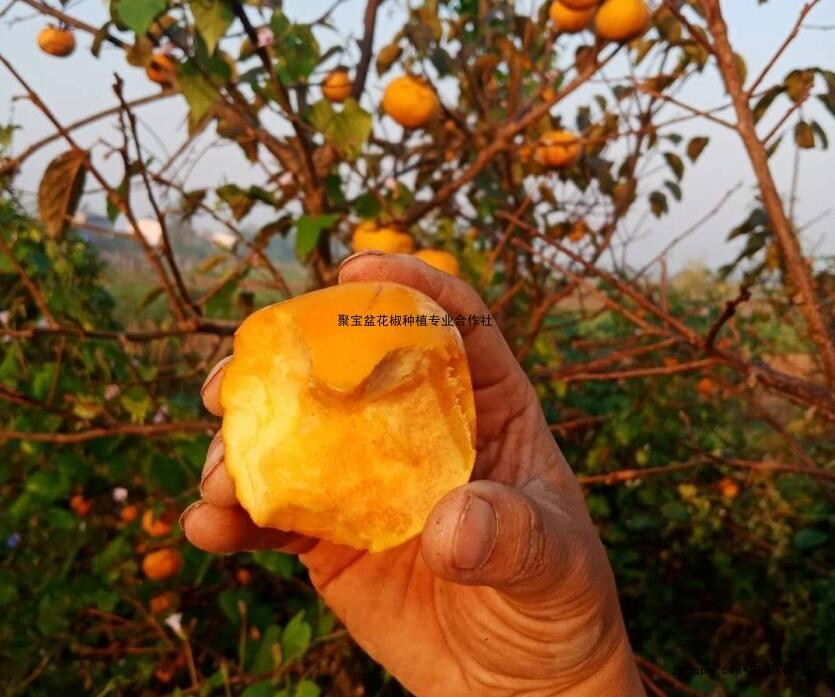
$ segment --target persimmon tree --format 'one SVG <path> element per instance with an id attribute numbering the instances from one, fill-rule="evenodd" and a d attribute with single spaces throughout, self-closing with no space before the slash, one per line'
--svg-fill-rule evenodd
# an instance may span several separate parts
<path id="1" fill-rule="evenodd" d="M 378 36 L 382 0 L 365 2 L 358 41 L 347 41 L 333 22 L 333 6 L 312 22 L 300 22 L 274 2 L 113 0 L 102 26 L 90 26 L 56 3 L 17 0 L 57 26 L 60 52 L 118 50 L 150 79 L 148 95 L 129 99 L 117 73 L 111 107 L 69 124 L 56 103 L 30 86 L 25 67 L 0 49 L 0 63 L 23 97 L 51 124 L 52 135 L 18 148 L 12 123 L 3 130 L 0 278 L 3 289 L 0 364 L 2 491 L 11 503 L 0 522 L 16 570 L 2 562 L 0 604 L 21 606 L 17 633 L 5 627 L 10 690 L 48 693 L 64 679 L 87 689 L 182 689 L 182 693 L 318 694 L 312 675 L 328 694 L 346 694 L 358 684 L 398 689 L 358 657 L 291 559 L 275 553 L 216 560 L 181 546 L 176 529 L 155 536 L 136 511 L 159 512 L 194 492 L 207 439 L 216 426 L 197 406 L 202 373 L 223 354 L 240 318 L 257 304 L 335 282 L 338 264 L 356 244 L 355 230 L 391 230 L 415 247 L 453 253 L 464 278 L 477 287 L 538 390 L 556 437 L 589 490 L 589 505 L 612 555 L 644 681 L 652 693 L 814 688 L 821 674 L 682 676 L 683 667 L 806 660 L 835 669 L 835 648 L 824 621 L 835 605 L 831 550 L 835 365 L 833 261 L 807 257 L 791 208 L 777 188 L 771 158 L 777 148 L 827 148 L 827 113 L 835 116 L 835 72 L 817 65 L 776 76 L 774 68 L 820 0 L 807 1 L 765 65 L 750 69 L 732 42 L 718 0 L 667 0 L 652 7 L 651 21 L 623 41 L 606 40 L 594 31 L 560 31 L 547 3 L 525 16 L 510 2 L 427 2 L 410 7 L 394 36 Z M 636 269 L 612 259 L 628 220 L 662 219 L 700 176 L 699 161 L 713 128 L 729 129 L 742 142 L 756 185 L 749 216 L 727 235 L 745 241 L 741 252 L 705 290 L 665 276 L 663 254 Z M 120 322 L 93 251 L 77 234 L 77 210 L 86 203 L 125 223 L 144 258 L 148 286 L 141 306 L 121 308 Z M 231 143 L 262 178 L 255 186 L 228 182 L 196 189 L 175 165 L 192 154 L 200 137 Z M 158 100 L 181 100 L 189 114 L 169 161 L 151 159 L 139 112 Z M 412 76 L 438 100 L 430 120 L 402 128 L 380 95 L 399 76 Z M 177 231 L 203 217 L 234 239 L 230 249 L 187 268 L 175 250 Z M 43 146 L 64 143 L 39 182 L 37 223 L 19 205 L 14 178 Z M 695 75 L 710 76 L 728 97 L 714 109 L 687 103 L 685 86 Z M 290 239 L 305 280 L 292 284 L 270 251 L 275 238 Z M 119 143 L 85 142 L 76 132 L 94 123 L 115 125 Z M 141 309 L 165 303 L 161 319 L 142 319 Z M 157 222 L 159 240 L 142 232 L 149 211 Z M 121 163 L 115 178 L 103 164 L 105 156 Z M 784 356 L 801 356 L 800 369 Z"/>

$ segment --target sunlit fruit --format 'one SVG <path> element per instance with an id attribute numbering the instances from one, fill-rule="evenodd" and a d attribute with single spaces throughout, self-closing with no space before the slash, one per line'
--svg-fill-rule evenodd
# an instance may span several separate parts
<path id="1" fill-rule="evenodd" d="M 595 8 L 599 1 L 600 0 L 561 0 L 562 4 L 569 8 L 576 10 L 586 10 Z"/>
<path id="2" fill-rule="evenodd" d="M 137 505 L 130 504 L 123 507 L 120 512 L 120 518 L 123 522 L 128 523 L 133 522 L 138 516 L 139 510 Z"/>
<path id="3" fill-rule="evenodd" d="M 581 147 L 577 134 L 568 131 L 558 130 L 546 131 L 540 138 L 535 151 L 535 158 L 542 165 L 553 168 L 563 168 L 571 166 L 577 162 L 581 153 Z"/>
<path id="4" fill-rule="evenodd" d="M 551 5 L 549 11 L 549 16 L 557 31 L 565 33 L 574 33 L 582 31 L 588 26 L 595 14 L 595 10 L 593 6 L 587 9 L 573 9 L 559 0 L 554 0 Z"/>
<path id="5" fill-rule="evenodd" d="M 731 500 L 737 497 L 740 492 L 740 486 L 737 481 L 729 477 L 725 477 L 719 481 L 718 485 L 720 493 L 723 498 Z"/>
<path id="6" fill-rule="evenodd" d="M 462 339 L 457 329 L 444 321 L 446 314 L 433 300 L 412 288 L 388 282 L 353 282 L 323 289 L 259 310 L 244 321 L 235 334 L 232 359 L 226 366 L 220 392 L 226 468 L 235 484 L 236 496 L 256 524 L 297 532 L 360 549 L 379 551 L 398 545 L 418 534 L 432 508 L 449 490 L 468 482 L 474 462 L 475 411 L 470 376 Z"/>
<path id="7" fill-rule="evenodd" d="M 69 501 L 70 508 L 78 517 L 83 517 L 89 514 L 92 509 L 92 501 L 86 498 L 81 494 L 76 494 L 71 497 Z"/>
<path id="8" fill-rule="evenodd" d="M 39 32 L 37 41 L 40 48 L 47 54 L 58 57 L 66 57 L 73 53 L 76 45 L 76 41 L 73 32 L 66 28 L 62 28 L 51 26 L 47 26 Z"/>
<path id="9" fill-rule="evenodd" d="M 385 113 L 391 117 L 401 125 L 408 128 L 417 128 L 426 124 L 439 110 L 439 102 L 435 92 L 426 80 L 417 76 L 405 75 L 396 78 L 390 82 L 385 91 L 382 102 L 382 107 Z"/>
<path id="10" fill-rule="evenodd" d="M 597 12 L 595 19 L 595 30 L 598 37 L 605 40 L 620 41 L 630 39 L 642 33 L 648 25 L 650 20 L 650 13 L 645 0 L 606 0 Z"/>
<path id="11" fill-rule="evenodd" d="M 157 51 L 153 55 L 146 69 L 146 74 L 149 79 L 165 88 L 171 87 L 175 83 L 176 77 L 176 62 L 165 53 L 161 51 Z"/>
<path id="12" fill-rule="evenodd" d="M 398 253 L 411 254 L 414 250 L 414 240 L 410 234 L 393 227 L 378 227 L 374 221 L 367 221 L 360 224 L 355 228 L 352 238 L 351 245 L 353 252 L 357 252 L 372 249 L 388 253 Z"/>
<path id="13" fill-rule="evenodd" d="M 174 507 L 168 506 L 162 511 L 156 511 L 152 508 L 147 509 L 142 516 L 142 528 L 149 536 L 159 537 L 167 535 L 172 531 L 174 525 L 178 518 L 178 512 Z"/>
<path id="14" fill-rule="evenodd" d="M 713 395 L 716 391 L 717 387 L 714 381 L 708 377 L 704 377 L 699 380 L 696 387 L 699 394 L 705 397 Z"/>
<path id="15" fill-rule="evenodd" d="M 330 72 L 325 78 L 322 84 L 322 91 L 324 96 L 329 100 L 333 102 L 342 102 L 350 96 L 352 87 L 352 83 L 347 70 L 339 68 Z"/>
<path id="16" fill-rule="evenodd" d="M 142 564 L 142 570 L 146 577 L 151 580 L 163 580 L 175 575 L 179 572 L 182 564 L 182 559 L 178 551 L 172 548 L 165 548 L 150 552 L 143 557 Z"/>
<path id="17" fill-rule="evenodd" d="M 455 255 L 445 250 L 435 249 L 423 249 L 415 252 L 414 256 L 420 259 L 426 263 L 438 269 L 454 276 L 460 276 L 460 268 L 459 263 Z"/>
<path id="18" fill-rule="evenodd" d="M 149 602 L 149 608 L 152 615 L 159 615 L 176 611 L 179 601 L 178 595 L 174 592 L 169 590 L 157 594 L 152 597 Z"/>

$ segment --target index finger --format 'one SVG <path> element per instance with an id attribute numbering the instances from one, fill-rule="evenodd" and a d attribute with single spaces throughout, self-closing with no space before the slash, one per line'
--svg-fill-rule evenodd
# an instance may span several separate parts
<path id="1" fill-rule="evenodd" d="M 360 253 L 347 258 L 339 270 L 339 282 L 362 281 L 390 281 L 409 286 L 429 296 L 454 318 L 461 314 L 465 319 L 472 315 L 489 318 L 489 310 L 477 292 L 464 281 L 441 271 L 412 256 L 399 254 L 384 254 L 372 251 Z M 465 344 L 474 389 L 485 389 L 509 379 L 524 379 L 524 374 L 499 329 L 490 317 L 490 324 L 466 324 L 459 328 Z"/>

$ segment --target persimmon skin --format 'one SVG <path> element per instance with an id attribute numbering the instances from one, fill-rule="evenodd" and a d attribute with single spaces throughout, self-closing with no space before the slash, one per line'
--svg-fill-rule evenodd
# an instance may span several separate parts
<path id="1" fill-rule="evenodd" d="M 438 113 L 440 106 L 438 98 L 431 86 L 422 78 L 410 75 L 403 75 L 392 80 L 388 85 L 384 93 L 382 104 L 383 111 L 405 128 L 418 128 L 425 125 Z"/>
<path id="2" fill-rule="evenodd" d="M 462 340 L 455 326 L 443 326 L 444 311 L 428 297 L 411 288 L 394 283 L 358 282 L 322 289 L 257 311 L 236 332 L 232 359 L 224 371 L 220 397 L 224 416 L 222 428 L 226 468 L 235 484 L 237 498 L 256 524 L 295 532 L 375 552 L 394 547 L 419 534 L 430 511 L 445 494 L 468 481 L 474 464 L 475 411 L 469 372 Z M 366 316 L 426 316 L 427 326 L 364 326 Z M 359 326 L 339 324 L 339 315 L 363 317 Z M 437 326 L 430 323 L 432 314 L 440 318 Z"/>

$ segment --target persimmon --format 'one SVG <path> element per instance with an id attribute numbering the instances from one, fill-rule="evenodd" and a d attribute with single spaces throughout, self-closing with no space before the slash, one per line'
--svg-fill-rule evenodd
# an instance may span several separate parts
<path id="1" fill-rule="evenodd" d="M 725 477 L 719 481 L 718 486 L 720 493 L 723 498 L 731 500 L 737 497 L 740 492 L 741 488 L 737 481 L 729 477 Z"/>
<path id="2" fill-rule="evenodd" d="M 120 512 L 120 518 L 123 522 L 127 523 L 131 523 L 138 517 L 139 511 L 138 505 L 130 504 L 123 507 Z"/>
<path id="3" fill-rule="evenodd" d="M 414 256 L 434 267 L 451 275 L 456 276 L 460 276 L 460 266 L 457 258 L 451 253 L 445 250 L 427 248 L 415 252 Z"/>
<path id="4" fill-rule="evenodd" d="M 78 517 L 83 517 L 89 514 L 92 509 L 93 504 L 91 500 L 86 498 L 81 494 L 76 494 L 71 497 L 69 501 L 70 508 Z"/>
<path id="5" fill-rule="evenodd" d="M 39 46 L 41 50 L 50 55 L 57 57 L 66 57 L 74 52 L 76 45 L 74 34 L 70 29 L 61 27 L 47 26 L 39 32 L 37 40 Z"/>
<path id="6" fill-rule="evenodd" d="M 468 482 L 474 462 L 475 411 L 470 374 L 459 330 L 443 322 L 445 313 L 432 299 L 409 287 L 387 282 L 354 282 L 312 292 L 262 309 L 249 316 L 235 332 L 232 360 L 226 365 L 220 389 L 226 466 L 241 504 L 257 525 L 292 531 L 374 552 L 394 547 L 419 534 L 433 506 L 449 491 Z"/>
<path id="7" fill-rule="evenodd" d="M 382 102 L 382 107 L 385 113 L 406 128 L 417 128 L 423 126 L 435 116 L 439 110 L 439 100 L 434 90 L 425 79 L 410 75 L 403 75 L 392 80 L 385 90 Z"/>
<path id="8" fill-rule="evenodd" d="M 614 41 L 622 41 L 630 39 L 642 33 L 648 26 L 650 19 L 650 13 L 645 0 L 606 0 L 595 15 L 595 30 L 598 37 L 602 39 Z"/>
<path id="9" fill-rule="evenodd" d="M 717 387 L 714 381 L 708 377 L 703 377 L 698 382 L 696 387 L 698 394 L 707 397 L 712 396 L 716 391 Z"/>
<path id="10" fill-rule="evenodd" d="M 574 9 L 560 0 L 554 0 L 550 6 L 549 11 L 550 18 L 556 30 L 565 33 L 576 33 L 585 29 L 590 23 L 595 13 L 595 9 L 593 5 L 587 9 Z"/>
<path id="11" fill-rule="evenodd" d="M 595 8 L 598 4 L 600 0 L 561 0 L 562 4 L 571 9 L 576 10 L 586 10 Z"/>
<path id="12" fill-rule="evenodd" d="M 372 249 L 388 253 L 398 253 L 411 254 L 414 250 L 414 240 L 410 234 L 394 227 L 378 227 L 374 221 L 367 221 L 360 224 L 355 228 L 351 243 L 352 251 L 357 252 Z"/>
<path id="13" fill-rule="evenodd" d="M 179 596 L 173 591 L 167 590 L 152 596 L 149 602 L 149 609 L 152 615 L 159 615 L 176 610 L 179 604 Z"/>
<path id="14" fill-rule="evenodd" d="M 142 519 L 142 529 L 149 535 L 153 537 L 161 537 L 170 534 L 174 525 L 178 518 L 178 512 L 174 507 L 169 505 L 162 512 L 158 513 L 152 508 L 148 508 L 143 514 Z"/>
<path id="15" fill-rule="evenodd" d="M 182 564 L 182 559 L 180 554 L 176 549 L 170 548 L 163 548 L 158 550 L 150 552 L 143 557 L 142 564 L 142 571 L 148 579 L 155 580 L 163 580 L 175 575 L 180 571 Z"/>
<path id="16" fill-rule="evenodd" d="M 237 582 L 242 586 L 247 586 L 251 584 L 253 576 L 251 571 L 246 568 L 238 568 L 235 574 Z"/>
<path id="17" fill-rule="evenodd" d="M 172 87 L 176 80 L 176 62 L 163 51 L 155 51 L 146 69 L 146 74 L 149 79 L 165 88 Z"/>
<path id="18" fill-rule="evenodd" d="M 322 94 L 329 100 L 333 102 L 342 102 L 350 96 L 352 87 L 352 82 L 347 70 L 343 68 L 337 68 L 328 73 L 322 84 Z"/>
<path id="19" fill-rule="evenodd" d="M 535 158 L 542 165 L 553 168 L 563 168 L 571 166 L 577 162 L 582 152 L 577 134 L 563 130 L 552 130 L 544 133 L 540 138 L 535 151 Z"/>

